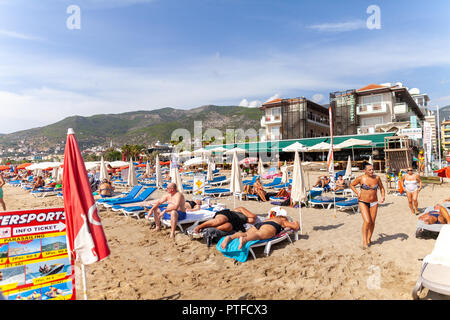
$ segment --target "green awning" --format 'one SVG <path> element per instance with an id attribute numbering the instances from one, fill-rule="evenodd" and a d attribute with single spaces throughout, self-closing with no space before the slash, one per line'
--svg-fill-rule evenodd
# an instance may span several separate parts
<path id="1" fill-rule="evenodd" d="M 343 136 L 339 136 L 333 137 L 333 144 L 335 145 L 343 142 L 349 139 L 354 138 L 352 139 L 370 140 L 372 141 L 372 145 L 368 145 L 356 146 L 352 147 L 355 149 L 362 148 L 380 148 L 384 147 L 384 139 L 385 137 L 389 137 L 395 135 L 395 133 L 393 132 L 386 132 L 388 133 L 368 134 L 355 135 Z M 328 138 L 326 142 L 330 143 L 331 138 Z M 347 147 L 349 148 L 343 148 L 346 149 L 351 149 L 351 147 Z"/>

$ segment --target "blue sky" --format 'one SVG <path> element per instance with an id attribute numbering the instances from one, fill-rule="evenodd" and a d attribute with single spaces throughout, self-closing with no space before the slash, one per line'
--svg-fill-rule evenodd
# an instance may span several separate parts
<path id="1" fill-rule="evenodd" d="M 273 97 L 292 97 L 303 96 L 325 104 L 331 91 L 359 88 L 371 83 L 401 82 L 409 88 L 416 87 L 430 96 L 432 106 L 450 104 L 450 1 L 439 0 L 428 3 L 424 1 L 362 1 L 232 0 L 0 0 L 0 102 L 2 117 L 0 132 L 9 133 L 53 123 L 71 115 L 87 116 L 100 113 L 116 113 L 165 107 L 190 108 L 207 104 L 255 106 Z M 67 9 L 71 4 L 80 7 L 81 29 L 70 30 L 66 27 Z M 369 30 L 365 24 L 370 15 L 366 11 L 370 5 L 378 5 L 381 13 L 381 29 Z"/>

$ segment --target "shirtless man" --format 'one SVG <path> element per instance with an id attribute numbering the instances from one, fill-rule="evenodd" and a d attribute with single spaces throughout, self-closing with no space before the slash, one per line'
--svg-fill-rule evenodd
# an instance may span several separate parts
<path id="1" fill-rule="evenodd" d="M 360 210 L 363 220 L 362 234 L 363 238 L 363 248 L 367 248 L 371 243 L 371 239 L 374 229 L 378 208 L 378 204 L 382 204 L 385 200 L 385 190 L 379 176 L 374 175 L 373 165 L 365 164 L 365 173 L 354 180 L 350 185 L 350 187 L 357 196 Z M 381 200 L 378 200 L 377 193 L 379 188 L 381 195 Z M 359 193 L 356 188 L 357 185 L 361 185 Z"/>
<path id="2" fill-rule="evenodd" d="M 160 219 L 165 216 L 167 219 L 170 215 L 171 225 L 171 238 L 175 238 L 175 231 L 178 221 L 184 219 L 186 215 L 185 199 L 182 193 L 179 192 L 175 183 L 169 183 L 166 189 L 168 193 L 158 200 L 150 203 L 152 207 L 148 212 L 148 217 L 153 215 L 156 226 L 155 231 L 160 231 Z M 167 202 L 167 208 L 161 211 L 159 208 L 159 206 Z"/>

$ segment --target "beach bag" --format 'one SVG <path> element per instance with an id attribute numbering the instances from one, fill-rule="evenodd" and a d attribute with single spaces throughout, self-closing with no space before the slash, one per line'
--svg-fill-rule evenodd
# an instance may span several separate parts
<path id="1" fill-rule="evenodd" d="M 212 227 L 209 228 L 205 228 L 203 231 L 203 235 L 206 241 L 206 243 L 208 247 L 212 245 L 213 243 L 217 243 L 222 237 L 235 233 L 234 231 L 228 232 L 222 231 Z"/>

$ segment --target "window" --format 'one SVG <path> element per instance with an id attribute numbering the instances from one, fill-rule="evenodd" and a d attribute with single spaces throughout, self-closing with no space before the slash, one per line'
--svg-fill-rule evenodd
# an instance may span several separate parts
<path id="1" fill-rule="evenodd" d="M 383 124 L 383 117 L 371 117 L 369 118 L 365 118 L 361 119 L 361 125 L 364 126 L 373 126 L 377 124 Z"/>
<path id="2" fill-rule="evenodd" d="M 362 96 L 361 99 L 361 104 L 380 104 L 382 101 L 382 95 L 370 95 L 368 96 Z"/>

